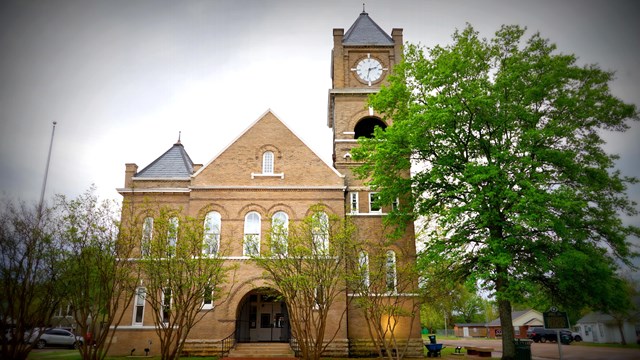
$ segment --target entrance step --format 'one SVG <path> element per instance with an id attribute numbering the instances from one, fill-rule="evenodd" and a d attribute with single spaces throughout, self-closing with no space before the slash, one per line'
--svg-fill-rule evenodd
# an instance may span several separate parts
<path id="1" fill-rule="evenodd" d="M 290 343 L 237 343 L 235 347 L 229 352 L 228 357 L 231 358 L 295 358 L 294 353 L 289 344 Z"/>

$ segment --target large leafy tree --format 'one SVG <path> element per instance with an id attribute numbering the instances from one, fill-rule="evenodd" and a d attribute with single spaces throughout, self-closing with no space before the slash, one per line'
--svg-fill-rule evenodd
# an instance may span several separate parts
<path id="1" fill-rule="evenodd" d="M 619 215 L 636 216 L 637 208 L 625 195 L 627 185 L 638 181 L 615 170 L 616 155 L 605 153 L 602 131 L 626 131 L 629 120 L 638 120 L 637 108 L 611 95 L 609 84 L 615 75 L 594 65 L 578 66 L 576 56 L 558 53 L 554 44 L 537 34 L 524 38 L 525 30 L 517 26 L 503 26 L 492 39 L 482 39 L 470 25 L 454 33 L 452 44 L 428 49 L 413 45 L 406 46 L 404 60 L 396 69 L 387 86 L 371 98 L 370 105 L 394 123 L 384 131 L 377 129 L 374 139 L 362 139 L 360 148 L 353 152 L 354 158 L 364 162 L 359 174 L 371 177 L 370 186 L 379 192 L 381 200 L 388 203 L 407 193 L 414 213 L 391 214 L 391 219 L 407 221 L 426 216 L 429 234 L 422 256 L 432 262 L 444 261 L 451 266 L 448 274 L 476 281 L 495 295 L 503 328 L 503 359 L 511 359 L 515 354 L 511 313 L 511 302 L 520 300 L 532 291 L 545 291 L 558 305 L 571 300 L 588 306 L 605 300 L 602 290 L 620 283 L 615 281 L 618 264 L 626 263 L 633 254 L 628 238 L 640 235 L 639 228 L 623 224 Z M 598 269 L 576 277 L 575 269 Z M 410 178 L 399 176 L 413 167 L 414 172 Z"/>

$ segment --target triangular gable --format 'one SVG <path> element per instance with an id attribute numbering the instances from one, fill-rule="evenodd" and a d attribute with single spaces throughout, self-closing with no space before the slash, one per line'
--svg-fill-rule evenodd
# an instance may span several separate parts
<path id="1" fill-rule="evenodd" d="M 328 187 L 335 188 L 339 186 L 344 186 L 344 176 L 324 161 L 282 121 L 269 109 L 263 114 L 215 157 L 192 176 L 192 187 L 245 187 L 249 186 L 264 187 L 282 186 L 311 187 Z M 266 151 L 272 151 L 275 156 L 274 163 L 275 167 L 273 175 L 266 176 L 262 174 L 262 154 Z"/>
<path id="2" fill-rule="evenodd" d="M 189 179 L 193 172 L 193 163 L 185 150 L 183 145 L 179 141 L 172 146 L 172 147 L 146 167 L 134 175 L 134 179 Z"/>

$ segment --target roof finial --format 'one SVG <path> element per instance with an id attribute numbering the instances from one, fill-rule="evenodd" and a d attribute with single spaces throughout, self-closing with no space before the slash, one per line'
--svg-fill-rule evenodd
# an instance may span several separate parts
<path id="1" fill-rule="evenodd" d="M 179 131 L 179 135 L 178 140 L 176 144 L 181 144 L 181 131 Z"/>
<path id="2" fill-rule="evenodd" d="M 362 14 L 367 14 L 365 10 L 365 3 L 363 3 L 363 9 Z"/>

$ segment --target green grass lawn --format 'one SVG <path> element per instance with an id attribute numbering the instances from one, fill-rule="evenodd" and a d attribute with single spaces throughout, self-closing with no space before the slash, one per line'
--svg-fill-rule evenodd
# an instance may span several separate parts
<path id="1" fill-rule="evenodd" d="M 54 349 L 47 349 L 43 350 L 32 351 L 28 356 L 28 360 L 80 360 L 82 359 L 78 350 Z M 195 357 L 191 359 L 204 360 L 218 360 L 218 357 Z M 125 356 L 119 357 L 107 357 L 106 360 L 115 360 L 132 359 Z M 147 359 L 159 359 L 161 356 L 153 356 L 148 358 L 142 357 L 140 358 Z"/>

